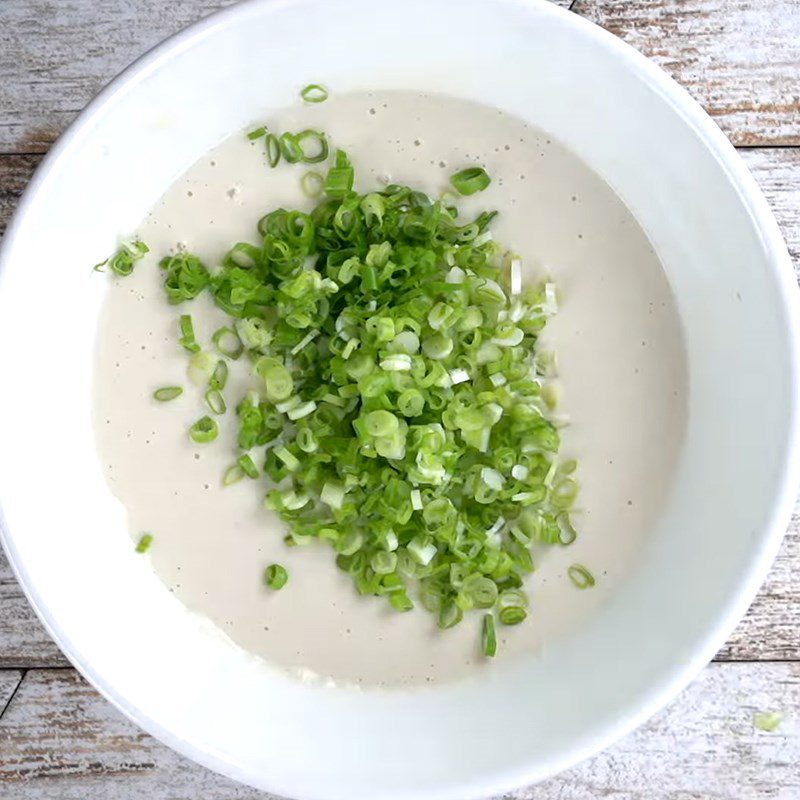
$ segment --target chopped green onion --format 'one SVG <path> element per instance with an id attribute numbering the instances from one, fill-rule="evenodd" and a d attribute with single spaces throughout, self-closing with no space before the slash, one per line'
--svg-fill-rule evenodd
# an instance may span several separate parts
<path id="1" fill-rule="evenodd" d="M 460 622 L 463 618 L 463 611 L 454 601 L 449 601 L 442 605 L 439 613 L 438 622 L 439 627 L 443 629 L 451 628 Z"/>
<path id="2" fill-rule="evenodd" d="M 211 379 L 219 362 L 217 358 L 211 354 L 203 351 L 193 353 L 187 368 L 187 374 L 192 383 L 199 386 L 204 384 Z"/>
<path id="3" fill-rule="evenodd" d="M 229 486 L 241 480 L 244 476 L 244 472 L 238 464 L 234 464 L 226 470 L 223 476 L 223 486 Z"/>
<path id="4" fill-rule="evenodd" d="M 264 371 L 263 376 L 267 395 L 273 402 L 285 400 L 290 397 L 293 390 L 293 380 L 288 370 L 282 364 L 276 364 Z"/>
<path id="5" fill-rule="evenodd" d="M 112 256 L 94 267 L 94 271 L 102 271 L 102 267 L 107 266 L 116 274 L 122 277 L 126 277 L 132 274 L 135 264 L 144 257 L 145 254 L 149 252 L 149 247 L 144 243 L 140 241 L 135 241 L 131 242 L 123 242 L 117 252 Z"/>
<path id="6" fill-rule="evenodd" d="M 568 569 L 568 575 L 573 584 L 580 589 L 585 589 L 594 586 L 596 582 L 594 577 L 587 568 L 579 564 L 573 564 Z"/>
<path id="7" fill-rule="evenodd" d="M 300 161 L 307 164 L 312 164 L 319 163 L 328 158 L 329 152 L 329 147 L 327 139 L 323 133 L 310 129 L 306 129 L 295 135 L 295 142 L 300 151 Z"/>
<path id="8" fill-rule="evenodd" d="M 318 172 L 310 170 L 301 177 L 301 188 L 305 196 L 312 199 L 320 196 L 324 190 L 325 182 L 325 178 Z"/>
<path id="9" fill-rule="evenodd" d="M 263 126 L 249 132 L 246 137 L 251 140 L 255 140 L 264 136 L 267 134 L 267 128 Z"/>
<path id="10" fill-rule="evenodd" d="M 345 195 L 352 189 L 354 181 L 354 171 L 346 154 L 339 149 L 336 154 L 335 166 L 329 169 L 326 177 L 324 189 L 327 195 L 332 198 L 341 198 Z"/>
<path id="11" fill-rule="evenodd" d="M 280 154 L 288 163 L 292 164 L 301 161 L 303 157 L 303 152 L 297 140 L 297 135 L 285 131 L 278 139 Z"/>
<path id="12" fill-rule="evenodd" d="M 494 618 L 493 614 L 485 614 L 483 618 L 482 635 L 482 650 L 485 656 L 492 657 L 496 656 L 497 646 Z"/>
<path id="13" fill-rule="evenodd" d="M 218 427 L 216 422 L 208 416 L 204 416 L 192 425 L 189 432 L 191 439 L 197 443 L 207 443 L 212 441 L 217 438 L 218 432 Z"/>
<path id="14" fill-rule="evenodd" d="M 297 457 L 292 454 L 285 446 L 279 446 L 273 451 L 276 457 L 281 460 L 290 472 L 294 472 L 300 468 L 300 462 Z"/>
<path id="15" fill-rule="evenodd" d="M 330 96 L 327 88 L 320 84 L 309 84 L 301 90 L 301 96 L 304 101 L 311 103 L 318 103 L 323 102 Z"/>
<path id="16" fill-rule="evenodd" d="M 265 582 L 271 589 L 278 590 L 284 587 L 288 580 L 288 572 L 281 564 L 272 564 L 265 569 Z"/>
<path id="17" fill-rule="evenodd" d="M 219 353 L 224 356 L 235 360 L 239 358 L 244 351 L 244 347 L 235 330 L 229 327 L 220 327 L 212 336 L 212 342 Z"/>
<path id="18" fill-rule="evenodd" d="M 517 606 L 511 606 L 500 609 L 498 617 L 503 625 L 513 625 L 518 624 L 526 618 L 527 612 L 525 608 Z"/>
<path id="19" fill-rule="evenodd" d="M 200 349 L 200 345 L 196 342 L 192 319 L 191 315 L 185 314 L 180 317 L 179 322 L 181 334 L 179 342 L 184 349 L 191 353 L 198 353 Z"/>
<path id="20" fill-rule="evenodd" d="M 259 473 L 258 469 L 252 459 L 247 453 L 238 458 L 237 465 L 248 478 L 255 479 L 258 477 Z"/>
<path id="21" fill-rule="evenodd" d="M 153 541 L 153 537 L 150 533 L 142 534 L 137 544 L 135 549 L 137 553 L 145 553 L 150 547 Z"/>
<path id="22" fill-rule="evenodd" d="M 268 162 L 270 167 L 275 168 L 280 161 L 281 153 L 281 146 L 278 137 L 271 133 L 268 133 L 265 140 L 265 145 Z"/>
<path id="23" fill-rule="evenodd" d="M 341 509 L 344 501 L 344 488 L 342 484 L 329 481 L 323 485 L 320 495 L 320 500 L 332 508 L 337 509 Z"/>
<path id="24" fill-rule="evenodd" d="M 163 402 L 167 402 L 177 398 L 183 393 L 183 389 L 178 386 L 171 386 L 169 387 L 163 387 L 154 391 L 153 396 L 157 401 Z"/>
<path id="25" fill-rule="evenodd" d="M 181 344 L 191 353 L 188 375 L 203 390 L 210 412 L 189 430 L 193 442 L 208 442 L 220 435 L 213 415 L 225 413 L 229 362 L 246 354 L 255 386 L 239 393 L 235 407 L 237 458 L 222 476 L 223 486 L 262 475 L 269 481 L 264 502 L 288 528 L 286 543 L 293 546 L 325 541 L 360 594 L 378 596 L 400 613 L 414 608 L 416 598 L 447 629 L 481 608 L 482 649 L 489 658 L 497 651 L 495 624 L 519 625 L 530 611 L 524 580 L 534 570 L 533 547 L 569 545 L 578 535 L 569 516 L 578 491 L 575 461 L 561 461 L 554 355 L 540 348 L 539 335 L 559 303 L 553 283 L 523 286 L 520 256 L 505 251 L 490 230 L 495 211 L 461 219 L 455 194 L 440 202 L 411 187 L 392 185 L 364 195 L 354 192 L 354 170 L 345 152 L 338 151 L 326 176 L 308 172 L 300 181 L 307 194 L 325 193 L 310 211 L 276 208 L 259 219 L 253 241 L 235 242 L 211 271 L 197 257 L 184 251 L 161 260 L 166 298 L 170 304 L 189 302 L 203 292 L 228 319 L 212 336 L 213 353 L 200 350 L 189 314 L 181 318 Z M 269 164 L 313 162 L 328 155 L 328 138 L 314 130 L 275 135 L 261 127 L 251 138 L 264 138 Z M 475 168 L 452 177 L 459 193 L 474 193 L 490 184 L 485 171 Z"/>
<path id="26" fill-rule="evenodd" d="M 780 712 L 755 712 L 753 716 L 753 721 L 756 728 L 765 732 L 773 732 L 777 730 L 783 721 L 783 714 Z"/>
<path id="27" fill-rule="evenodd" d="M 211 390 L 215 390 L 221 392 L 226 387 L 229 371 L 228 364 L 222 360 L 218 360 L 209 379 L 209 386 Z"/>
<path id="28" fill-rule="evenodd" d="M 471 195 L 483 190 L 489 186 L 491 179 L 484 169 L 479 167 L 472 167 L 460 171 L 451 176 L 450 181 L 453 186 L 460 195 Z"/>
<path id="29" fill-rule="evenodd" d="M 219 390 L 211 388 L 205 393 L 205 400 L 208 407 L 211 412 L 218 415 L 224 414 L 226 411 L 226 404 L 223 396 Z"/>

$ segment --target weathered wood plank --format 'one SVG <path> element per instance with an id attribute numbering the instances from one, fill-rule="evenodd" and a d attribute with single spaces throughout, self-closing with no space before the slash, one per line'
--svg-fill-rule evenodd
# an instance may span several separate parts
<path id="1" fill-rule="evenodd" d="M 15 156 L 0 156 L 0 237 L 4 233 L 9 220 L 25 187 L 41 159 L 40 155 L 19 155 Z"/>
<path id="2" fill-rule="evenodd" d="M 2 670 L 0 673 L 0 720 L 1 720 L 9 702 L 20 683 L 23 673 L 18 670 Z"/>
<path id="3" fill-rule="evenodd" d="M 800 4 L 795 0 L 653 0 L 576 0 L 573 11 L 605 27 L 650 57 L 690 91 L 737 145 L 779 144 L 800 144 Z"/>
<path id="4" fill-rule="evenodd" d="M 734 800 L 800 797 L 800 717 L 800 664 L 717 664 L 712 666 L 669 708 L 605 753 L 543 784 L 508 794 L 504 800 L 598 800 L 679 800 L 719 798 Z M 135 728 L 71 670 L 28 671 L 0 723 L 0 784 L 10 796 L 27 800 L 85 800 L 140 796 L 155 800 L 182 800 L 193 797 L 233 800 L 269 800 L 266 795 L 236 785 L 186 761 Z M 786 710 L 785 719 L 776 733 L 764 733 L 753 725 L 755 711 Z"/>
<path id="5" fill-rule="evenodd" d="M 779 554 L 765 582 L 746 615 L 736 628 L 716 657 L 718 661 L 800 661 L 800 583 L 796 580 L 800 566 L 800 513 L 796 511 Z"/>
<path id="6" fill-rule="evenodd" d="M 134 3 L 115 0 L 31 0 L 31 2 L 0 2 L 0 108 L 4 109 L 0 122 L 0 152 L 44 152 L 84 106 L 113 76 L 167 36 L 216 10 L 231 4 L 235 0 L 193 0 L 177 3 L 165 3 L 160 0 L 138 0 Z"/>
<path id="7" fill-rule="evenodd" d="M 0 549 L 0 668 L 66 666 L 70 664 L 42 626 L 21 590 L 10 568 L 3 552 Z"/>
<path id="8" fill-rule="evenodd" d="M 794 0 L 771 0 L 768 4 L 736 0 L 577 0 L 572 10 L 607 27 L 656 60 L 692 92 L 737 144 L 800 144 L 800 5 Z M 188 0 L 182 3 L 164 3 L 159 0 L 139 0 L 135 4 L 113 0 L 32 0 L 0 3 L 0 108 L 6 109 L 0 122 L 0 152 L 43 152 L 97 91 L 131 61 L 168 35 L 215 10 L 230 4 L 234 0 Z M 567 7 L 570 0 L 556 0 Z"/>
<path id="9" fill-rule="evenodd" d="M 107 82 L 141 55 L 168 36 L 215 11 L 232 4 L 236 0 L 186 0 L 180 3 L 165 3 L 160 0 L 139 0 L 133 3 L 116 0 L 30 0 L 16 2 L 0 2 L 0 82 L 0 153 L 44 153 L 77 114 Z M 565 8 L 571 0 L 552 0 Z"/>
<path id="10" fill-rule="evenodd" d="M 800 148 L 742 148 L 738 151 L 761 187 L 775 215 L 795 264 L 795 269 L 800 280 Z"/>

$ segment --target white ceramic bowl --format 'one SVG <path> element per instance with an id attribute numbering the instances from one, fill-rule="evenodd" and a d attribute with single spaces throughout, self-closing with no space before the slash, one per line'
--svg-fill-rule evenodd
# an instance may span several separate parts
<path id="1" fill-rule="evenodd" d="M 0 352 L 6 381 L 0 396 L 0 490 L 4 547 L 32 604 L 62 649 L 97 688 L 135 722 L 185 755 L 242 782 L 304 800 L 475 799 L 541 779 L 599 750 L 667 703 L 711 657 L 749 604 L 777 550 L 798 485 L 797 429 L 798 343 L 797 293 L 787 252 L 763 196 L 726 139 L 688 95 L 640 55 L 600 29 L 544 2 L 508 0 L 339 0 L 252 1 L 213 16 L 157 47 L 106 88 L 55 146 L 31 182 L 4 242 L 0 280 Z M 105 287 L 87 268 L 115 246 L 118 233 L 132 230 L 174 178 L 226 135 L 273 109 L 294 103 L 298 87 L 321 78 L 337 90 L 422 87 L 494 105 L 536 123 L 578 154 L 610 183 L 633 210 L 666 265 L 684 327 L 690 378 L 688 437 L 673 494 L 636 572 L 595 620 L 530 664 L 505 666 L 493 679 L 428 690 L 362 693 L 301 685 L 265 668 L 186 613 L 132 549 L 117 505 L 110 499 L 94 448 L 89 412 L 94 326 Z"/>

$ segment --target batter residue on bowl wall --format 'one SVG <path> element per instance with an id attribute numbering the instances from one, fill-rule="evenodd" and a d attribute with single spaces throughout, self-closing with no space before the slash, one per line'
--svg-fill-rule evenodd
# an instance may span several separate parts
<path id="1" fill-rule="evenodd" d="M 274 130 L 322 129 L 351 156 L 361 188 L 389 179 L 439 194 L 454 170 L 482 163 L 494 180 L 489 189 L 461 203 L 465 213 L 496 207 L 495 238 L 521 254 L 530 275 L 552 274 L 562 295 L 562 308 L 545 333 L 558 352 L 565 411 L 572 422 L 563 432 L 563 453 L 580 460 L 579 537 L 571 547 L 541 551 L 531 581 L 532 613 L 523 625 L 499 629 L 499 660 L 535 655 L 546 641 L 584 623 L 629 573 L 669 490 L 685 427 L 687 381 L 680 324 L 666 276 L 643 231 L 618 197 L 589 167 L 538 130 L 495 109 L 445 97 L 393 92 L 337 96 L 320 105 L 291 108 L 270 119 Z M 359 597 L 327 547 L 286 548 L 278 521 L 261 506 L 263 485 L 246 480 L 223 490 L 220 477 L 234 459 L 235 415 L 230 413 L 220 421 L 220 439 L 213 445 L 195 445 L 185 432 L 205 412 L 201 393 L 188 392 L 168 405 L 154 402 L 151 391 L 162 385 L 187 385 L 185 354 L 177 343 L 177 310 L 165 302 L 157 259 L 183 245 L 213 266 L 236 240 L 253 240 L 257 219 L 275 207 L 309 208 L 298 186 L 303 167 L 268 168 L 262 150 L 238 133 L 201 159 L 168 190 L 137 232 L 152 250 L 131 277 L 111 282 L 98 333 L 94 416 L 99 450 L 112 491 L 126 507 L 132 536 L 148 530 L 156 537 L 149 556 L 162 580 L 189 608 L 207 616 L 240 645 L 279 666 L 366 685 L 406 685 L 458 679 L 492 666 L 479 653 L 478 614 L 451 630 L 439 631 L 432 616 L 421 611 L 399 614 L 379 600 Z M 205 342 L 225 318 L 204 296 L 190 307 L 199 341 Z M 591 591 L 577 591 L 565 574 L 574 561 L 588 565 L 599 580 Z M 277 560 L 288 568 L 291 580 L 279 593 L 268 589 L 261 578 L 265 566 Z"/>

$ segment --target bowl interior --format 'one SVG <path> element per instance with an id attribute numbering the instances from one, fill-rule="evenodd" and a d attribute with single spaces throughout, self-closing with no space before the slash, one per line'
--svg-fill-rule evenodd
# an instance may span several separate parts
<path id="1" fill-rule="evenodd" d="M 604 745 L 665 702 L 711 655 L 750 600 L 777 547 L 797 481 L 794 463 L 796 354 L 789 261 L 774 222 L 754 184 L 721 134 L 684 93 L 640 56 L 598 29 L 544 3 L 507 0 L 406 0 L 402 7 L 363 0 L 252 2 L 227 10 L 159 47 L 108 88 L 63 138 L 33 181 L 5 243 L 0 281 L 0 336 L 5 372 L 15 380 L 0 397 L 0 490 L 5 544 L 30 598 L 63 648 L 102 691 L 145 728 L 188 755 L 228 775 L 272 791 L 303 798 L 475 798 L 543 777 Z M 673 492 L 635 574 L 589 625 L 556 643 L 533 665 L 508 664 L 490 679 L 429 690 L 360 692 L 296 684 L 247 655 L 176 602 L 131 548 L 122 511 L 108 493 L 94 448 L 90 409 L 95 326 L 105 287 L 90 268 L 114 248 L 119 232 L 132 231 L 174 178 L 224 137 L 272 109 L 292 104 L 299 87 L 322 77 L 339 91 L 419 87 L 489 104 L 529 120 L 577 153 L 608 181 L 633 211 L 664 262 L 684 327 L 690 384 L 688 433 Z"/>

